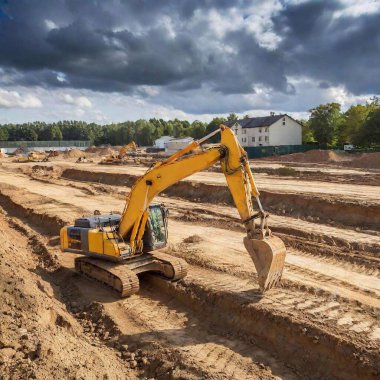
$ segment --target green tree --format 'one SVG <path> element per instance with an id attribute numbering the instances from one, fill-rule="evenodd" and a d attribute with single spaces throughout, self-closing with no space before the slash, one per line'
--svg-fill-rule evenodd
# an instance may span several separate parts
<path id="1" fill-rule="evenodd" d="M 218 129 L 220 125 L 226 122 L 226 119 L 221 117 L 217 117 L 213 119 L 212 120 L 207 126 L 206 129 L 206 134 L 209 134 Z M 215 136 L 211 138 L 210 142 L 215 142 L 219 141 L 219 137 L 217 136 Z"/>
<path id="2" fill-rule="evenodd" d="M 206 125 L 203 123 L 197 120 L 191 124 L 191 137 L 193 137 L 195 139 L 199 139 L 205 136 L 206 132 Z"/>
<path id="3" fill-rule="evenodd" d="M 357 141 L 366 120 L 372 108 L 367 105 L 358 105 L 352 106 L 345 112 L 339 133 L 339 142 L 343 143 L 348 142 L 352 142 Z"/>
<path id="4" fill-rule="evenodd" d="M 183 137 L 185 136 L 184 129 L 183 125 L 180 120 L 176 119 L 173 122 L 173 133 L 174 137 L 179 138 L 179 137 Z"/>
<path id="5" fill-rule="evenodd" d="M 370 112 L 362 128 L 356 137 L 354 143 L 358 145 L 368 145 L 366 146 L 376 145 L 380 144 L 380 106 Z"/>
<path id="6" fill-rule="evenodd" d="M 153 144 L 153 137 L 152 139 L 153 134 L 154 126 L 146 120 L 141 119 L 136 121 L 135 125 L 136 135 L 135 142 L 140 146 L 148 146 Z"/>
<path id="7" fill-rule="evenodd" d="M 9 135 L 8 130 L 6 126 L 0 126 L 0 141 L 7 141 L 9 137 Z"/>
<path id="8" fill-rule="evenodd" d="M 336 142 L 339 126 L 342 120 L 340 109 L 341 108 L 340 104 L 336 103 L 328 103 L 330 104 L 320 105 L 317 107 L 310 110 L 311 114 L 309 118 L 309 122 L 310 128 L 313 133 L 316 140 L 320 143 L 325 143 L 332 144 Z"/>
<path id="9" fill-rule="evenodd" d="M 300 125 L 301 123 L 302 129 L 302 142 L 305 143 L 313 142 L 315 141 L 314 137 L 313 132 L 310 127 L 309 121 L 307 120 L 299 120 Z"/>
<path id="10" fill-rule="evenodd" d="M 46 141 L 50 141 L 54 140 L 58 141 L 63 139 L 62 133 L 59 127 L 55 124 L 51 125 L 49 125 L 40 130 L 38 134 L 38 140 Z"/>
<path id="11" fill-rule="evenodd" d="M 233 121 L 238 120 L 238 116 L 234 113 L 230 113 L 228 117 L 227 118 L 228 121 Z"/>

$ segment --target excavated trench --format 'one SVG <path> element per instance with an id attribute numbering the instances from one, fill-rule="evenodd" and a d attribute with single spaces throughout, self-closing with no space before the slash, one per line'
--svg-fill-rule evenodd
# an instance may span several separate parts
<path id="1" fill-rule="evenodd" d="M 64 221 L 58 218 L 50 218 L 27 209 L 12 200 L 12 196 L 6 196 L 0 194 L 1 205 L 9 217 L 13 227 L 29 238 L 37 259 L 46 263 L 37 271 L 44 280 L 53 283 L 59 291 L 59 299 L 66 305 L 67 309 L 82 326 L 85 337 L 93 346 L 102 347 L 113 350 L 115 355 L 125 362 L 126 367 L 125 372 L 129 377 L 134 376 L 144 379 L 153 377 L 157 379 L 167 380 L 175 378 L 191 379 L 207 377 L 211 379 L 230 378 L 241 378 L 235 376 L 240 372 L 244 377 L 249 374 L 255 378 L 274 379 L 270 369 L 265 365 L 258 366 L 255 362 L 247 363 L 249 370 L 239 369 L 239 362 L 233 366 L 233 376 L 227 378 L 222 371 L 214 377 L 213 371 L 202 370 L 201 363 L 192 362 L 183 352 L 170 345 L 171 339 L 165 339 L 166 335 L 171 336 L 170 332 L 155 332 L 128 336 L 123 329 L 122 324 L 118 323 L 118 316 L 113 315 L 112 309 L 107 311 L 101 302 L 93 301 L 94 296 L 86 297 L 84 283 L 89 282 L 89 287 L 102 287 L 97 284 L 80 277 L 65 267 L 59 265 L 55 251 L 57 246 L 47 247 L 44 242 L 35 235 L 34 230 L 43 230 L 48 224 L 50 233 L 57 233 Z M 216 338 L 217 330 L 211 325 L 204 326 L 197 320 L 200 329 L 205 329 L 203 339 L 192 338 L 185 336 L 187 341 L 194 339 L 194 344 L 202 344 L 211 330 L 210 340 L 223 342 L 223 338 Z M 141 292 L 145 297 L 162 300 L 156 289 L 152 290 L 146 285 Z M 112 292 L 102 288 L 100 292 L 102 300 L 107 292 L 111 292 L 111 297 L 106 296 L 108 301 L 114 301 L 117 310 L 121 308 L 116 302 L 118 298 Z M 259 359 L 270 362 L 277 362 L 270 353 L 264 354 L 260 350 Z M 300 378 L 295 373 L 285 367 L 279 371 L 290 378 Z M 225 348 L 230 360 L 233 355 L 238 362 L 242 356 L 230 349 Z M 243 348 L 255 356 L 257 348 L 248 343 Z M 144 307 L 144 298 L 135 301 L 138 296 L 133 296 L 132 301 L 138 303 L 142 308 L 139 313 L 145 312 Z M 139 323 L 152 323 L 154 331 L 155 322 L 157 318 L 157 310 L 155 310 L 155 318 L 151 321 L 142 319 Z M 67 322 L 62 318 L 55 324 L 65 327 Z M 234 337 L 230 334 L 231 343 L 237 344 Z M 214 346 L 205 350 L 211 355 Z M 33 200 L 42 202 L 44 197 L 40 197 Z M 135 373 L 129 374 L 130 368 L 135 369 Z M 194 335 L 203 334 L 201 330 Z M 133 318 L 133 311 L 138 307 L 134 307 L 131 313 Z M 277 369 L 283 365 L 275 365 Z M 196 321 L 192 317 L 192 324 Z M 137 318 L 141 319 L 141 313 Z M 183 306 L 180 306 L 183 313 Z"/>
<path id="2" fill-rule="evenodd" d="M 310 295 L 310 290 L 294 289 L 287 287 L 275 291 L 262 298 L 250 281 L 240 279 L 234 275 L 225 274 L 193 266 L 189 276 L 179 283 L 171 284 L 150 276 L 146 276 L 152 290 L 145 290 L 150 297 L 154 298 L 161 293 L 169 295 L 201 318 L 207 321 L 215 332 L 224 336 L 228 330 L 228 337 L 256 345 L 269 352 L 280 361 L 289 365 L 302 378 L 318 378 L 322 377 L 376 379 L 380 373 L 378 344 L 374 341 L 369 342 L 365 337 L 331 325 L 328 318 L 302 313 L 309 299 L 321 307 L 332 302 L 339 303 L 331 306 L 331 311 L 347 312 L 351 315 L 361 315 L 352 305 L 327 298 L 317 288 L 315 297 Z M 54 236 L 58 235 L 59 228 L 75 215 L 85 213 L 86 209 L 81 209 L 70 204 L 59 203 L 51 199 L 8 185 L 1 184 L 0 205 L 12 216 L 21 218 L 41 233 L 49 233 Z M 373 324 L 377 314 L 376 309 L 370 323 Z M 70 292 L 66 296 L 72 299 Z"/>
<path id="3" fill-rule="evenodd" d="M 19 215 L 20 208 L 15 211 L 13 205 L 7 199 L 6 210 L 0 207 L 0 214 L 6 213 L 8 217 L 1 216 L 1 223 L 6 223 L 20 234 L 20 240 L 26 238 L 31 251 L 38 265 L 34 271 L 41 278 L 42 282 L 37 281 L 37 288 L 44 293 L 45 303 L 53 303 L 54 307 L 48 306 L 45 314 L 43 323 L 49 324 L 47 333 L 40 336 L 36 330 L 32 331 L 29 325 L 22 324 L 29 329 L 27 343 L 21 346 L 16 342 L 4 343 L 7 339 L 2 336 L 0 340 L 0 377 L 5 379 L 26 378 L 40 378 L 36 373 L 36 367 L 41 366 L 45 359 L 42 349 L 27 352 L 30 346 L 44 347 L 44 350 L 56 350 L 56 341 L 50 341 L 50 334 L 54 334 L 55 325 L 59 332 L 76 338 L 75 344 L 79 344 L 82 351 L 91 351 L 86 353 L 82 352 L 77 348 L 78 355 L 71 367 L 66 363 L 64 367 L 57 363 L 55 369 L 46 370 L 51 373 L 64 370 L 65 375 L 60 374 L 58 378 L 77 378 L 78 372 L 85 370 L 88 360 L 92 358 L 94 348 L 99 351 L 99 355 L 103 354 L 112 370 L 102 367 L 104 363 L 97 363 L 90 368 L 90 378 L 102 376 L 98 371 L 105 371 L 105 378 L 115 379 L 128 378 L 139 378 L 144 379 L 151 378 L 166 380 L 176 377 L 189 379 L 198 377 L 199 372 L 183 363 L 179 369 L 177 359 L 169 353 L 170 347 L 153 342 L 144 342 L 134 339 L 125 339 L 119 325 L 115 321 L 112 314 L 107 313 L 104 305 L 83 294 L 80 289 L 80 277 L 60 264 L 59 259 L 55 253 L 56 247 L 48 246 L 43 236 L 36 233 L 34 228 L 39 228 L 44 226 L 46 219 L 42 219 L 43 223 L 33 224 L 39 219 L 30 217 L 18 219 L 15 215 Z M 10 359 L 3 359 L 1 350 L 14 350 L 10 347 L 17 349 L 17 354 Z M 30 290 L 30 294 L 20 294 L 21 301 L 29 298 L 36 299 L 39 295 Z M 73 341 L 69 337 L 70 342 L 63 346 L 72 350 Z M 2 311 L 5 316 L 13 315 L 13 311 L 4 311 L 2 306 Z M 6 323 L 4 323 L 2 332 L 9 334 Z M 15 290 L 10 288 L 3 292 L 12 294 Z M 46 284 L 50 284 L 54 292 L 48 291 Z M 57 359 L 49 351 L 51 357 L 50 361 Z M 57 344 L 62 344 L 62 336 L 60 336 Z M 18 281 L 25 283 L 25 278 Z M 45 306 L 35 305 L 43 309 Z M 20 305 L 14 306 L 20 310 Z M 22 261 L 19 257 L 15 261 Z M 11 280 L 6 282 L 11 285 Z M 27 220 L 28 224 L 23 223 Z"/>
<path id="4" fill-rule="evenodd" d="M 287 246 L 302 250 L 319 255 L 333 256 L 352 263 L 363 264 L 369 267 L 379 268 L 380 262 L 378 255 L 380 248 L 377 237 L 378 233 L 374 231 L 369 231 L 373 236 L 342 229 L 323 225 L 323 228 L 319 228 L 319 224 L 314 222 L 315 216 L 312 223 L 298 218 L 298 222 L 294 223 L 297 219 L 285 216 L 290 222 L 283 222 L 284 216 L 276 216 L 272 215 L 270 223 L 272 231 L 281 236 Z M 211 204 L 204 203 L 201 207 L 198 202 L 189 202 L 183 206 L 179 199 L 173 200 L 164 196 L 160 201 L 168 205 L 175 214 L 171 214 L 174 219 L 207 225 L 211 224 L 223 228 L 244 231 L 234 207 L 218 204 L 219 208 L 213 208 Z M 103 194 L 114 194 L 115 198 L 124 199 L 130 189 L 126 186 L 106 185 L 93 182 L 88 183 L 76 180 L 68 180 L 61 176 L 62 168 L 54 166 L 50 167 L 37 165 L 25 173 L 35 180 L 49 184 L 55 183 L 59 185 L 69 186 L 82 191 L 89 195 Z M 208 192 L 206 198 L 211 198 Z"/>
<path id="5" fill-rule="evenodd" d="M 330 222 L 333 220 L 337 223 L 347 226 L 355 227 L 359 225 L 363 228 L 378 230 L 380 225 L 380 206 L 376 204 L 357 203 L 353 201 L 335 199 L 332 197 L 326 197 L 307 194 L 279 193 L 264 191 L 260 191 L 262 202 L 268 210 L 274 213 L 291 216 L 308 218 L 312 215 L 314 221 L 320 223 Z M 188 200 L 200 203 L 209 203 L 223 205 L 233 205 L 233 201 L 227 186 L 187 181 L 185 180 L 173 185 L 164 192 L 167 196 L 174 197 L 179 197 Z M 67 179 L 79 181 L 99 183 L 111 185 L 131 187 L 139 176 L 130 174 L 99 172 L 94 172 L 71 168 L 63 169 L 61 176 Z"/>
<path id="6" fill-rule="evenodd" d="M 347 339 L 327 333 L 322 328 L 308 324 L 294 316 L 284 314 L 280 309 L 277 313 L 268 309 L 257 303 L 263 298 L 257 291 L 247 290 L 241 292 L 233 291 L 233 284 L 226 284 L 224 289 L 218 284 L 212 289 L 205 283 L 193 281 L 191 275 L 179 283 L 167 283 L 154 278 L 150 279 L 156 287 L 168 292 L 180 300 L 197 313 L 212 321 L 219 331 L 228 331 L 233 334 L 241 337 L 245 340 L 257 342 L 263 347 L 275 353 L 285 362 L 289 363 L 300 371 L 307 374 L 312 378 L 320 378 L 326 376 L 330 378 L 377 378 L 380 368 L 373 368 L 373 364 L 379 361 L 379 353 L 374 349 L 367 350 L 363 348 L 359 348 Z"/>

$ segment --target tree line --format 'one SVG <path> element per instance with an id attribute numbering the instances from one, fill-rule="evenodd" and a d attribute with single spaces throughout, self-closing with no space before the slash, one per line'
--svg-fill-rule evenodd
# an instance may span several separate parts
<path id="1" fill-rule="evenodd" d="M 154 140 L 162 136 L 167 135 L 178 137 L 191 137 L 197 139 L 214 130 L 222 123 L 233 118 L 237 119 L 236 114 L 232 114 L 227 118 L 215 118 L 209 123 L 202 122 L 197 120 L 190 123 L 189 121 L 176 119 L 167 121 L 166 120 L 153 118 L 148 120 L 141 119 L 136 121 L 129 121 L 104 125 L 72 120 L 65 120 L 53 123 L 38 122 L 32 122 L 20 124 L 6 124 L 0 125 L 0 141 L 48 141 L 71 140 L 83 140 L 90 141 L 96 145 L 106 144 L 117 145 L 122 145 L 134 140 L 139 146 L 148 146 L 153 144 Z"/>
<path id="2" fill-rule="evenodd" d="M 300 121 L 303 127 L 303 142 L 312 142 L 314 141 L 331 145 L 340 145 L 346 143 L 351 143 L 357 146 L 368 146 L 380 144 L 380 101 L 379 97 L 373 97 L 370 101 L 363 104 L 353 105 L 345 112 L 341 112 L 341 105 L 338 103 L 330 103 L 318 106 L 310 110 L 310 115 L 309 119 Z"/>
<path id="3" fill-rule="evenodd" d="M 227 118 L 217 117 L 208 123 L 196 120 L 191 123 L 189 121 L 176 119 L 167 121 L 162 119 L 152 118 L 148 120 L 141 119 L 136 121 L 129 121 L 104 125 L 80 121 L 66 120 L 53 123 L 35 122 L 16 124 L 0 124 L 0 141 L 35 141 L 68 140 L 88 140 L 97 145 L 105 144 L 122 145 L 134 141 L 141 146 L 149 146 L 153 144 L 154 140 L 164 135 L 168 135 L 176 137 L 185 137 L 189 136 L 198 139 L 218 128 L 220 124 L 229 120 L 235 120 L 239 118 L 235 113 L 231 113 Z M 349 142 L 359 146 L 365 146 L 380 144 L 380 103 L 379 98 L 375 97 L 369 102 L 352 106 L 345 112 L 341 112 L 341 105 L 337 103 L 328 103 L 311 109 L 308 120 L 298 120 L 302 125 L 303 143 L 316 142 L 334 145 Z M 244 118 L 250 116 L 245 114 Z"/>

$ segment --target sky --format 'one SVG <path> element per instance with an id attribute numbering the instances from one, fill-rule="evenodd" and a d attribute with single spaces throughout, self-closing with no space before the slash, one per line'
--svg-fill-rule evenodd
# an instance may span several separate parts
<path id="1" fill-rule="evenodd" d="M 362 103 L 374 95 L 380 95 L 380 0 L 103 0 L 0 0 L 0 123 L 17 123 L 37 120 L 49 122 L 66 119 L 105 123 L 146 118 L 180 119 L 209 121 L 214 117 L 234 112 L 240 115 L 262 116 L 274 112 L 286 113 L 297 118 L 305 118 L 312 107 L 332 101 L 341 103 L 344 110 L 353 104 Z"/>

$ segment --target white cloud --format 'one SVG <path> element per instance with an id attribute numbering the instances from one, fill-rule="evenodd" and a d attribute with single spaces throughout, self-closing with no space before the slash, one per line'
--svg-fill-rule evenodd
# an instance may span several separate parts
<path id="1" fill-rule="evenodd" d="M 27 94 L 22 95 L 16 91 L 12 91 L 4 90 L 0 89 L 0 108 L 34 108 L 41 107 L 42 104 L 39 98 L 33 95 Z"/>
<path id="2" fill-rule="evenodd" d="M 256 2 L 250 9 L 249 14 L 244 21 L 245 28 L 254 35 L 260 46 L 270 50 L 275 49 L 281 41 L 282 37 L 276 34 L 273 29 L 274 25 L 271 17 L 284 8 L 283 2 L 276 0 L 268 0 L 263 2 Z"/>
<path id="3" fill-rule="evenodd" d="M 275 33 L 272 17 L 274 15 L 284 8 L 283 2 L 279 0 L 255 1 L 244 10 L 234 7 L 227 10 L 223 9 L 223 11 L 213 8 L 206 12 L 202 10 L 197 10 L 189 24 L 190 29 L 202 28 L 203 24 L 209 26 L 205 32 L 207 37 L 206 42 L 209 42 L 212 37 L 217 39 L 212 43 L 216 44 L 218 40 L 222 39 L 227 33 L 243 29 L 253 36 L 261 47 L 271 50 L 275 49 L 283 38 Z"/>
<path id="4" fill-rule="evenodd" d="M 47 19 L 44 20 L 45 26 L 47 28 L 50 32 L 50 30 L 58 28 L 57 24 L 54 21 Z"/>
<path id="5" fill-rule="evenodd" d="M 339 0 L 345 7 L 345 8 L 334 13 L 334 17 L 348 16 L 352 16 L 357 17 L 364 14 L 369 14 L 379 12 L 380 8 L 380 0 Z"/>
<path id="6" fill-rule="evenodd" d="M 86 97 L 84 96 L 80 96 L 76 97 L 69 94 L 66 94 L 62 96 L 65 103 L 74 105 L 79 107 L 80 108 L 92 108 L 92 104 L 90 100 Z"/>
<path id="7" fill-rule="evenodd" d="M 158 87 L 145 85 L 140 85 L 138 89 L 141 94 L 144 95 L 150 96 L 154 96 L 158 95 L 160 91 L 159 91 Z"/>
<path id="8" fill-rule="evenodd" d="M 65 74 L 61 72 L 58 72 L 56 76 L 57 80 L 62 83 L 63 82 L 67 82 L 67 79 Z"/>

